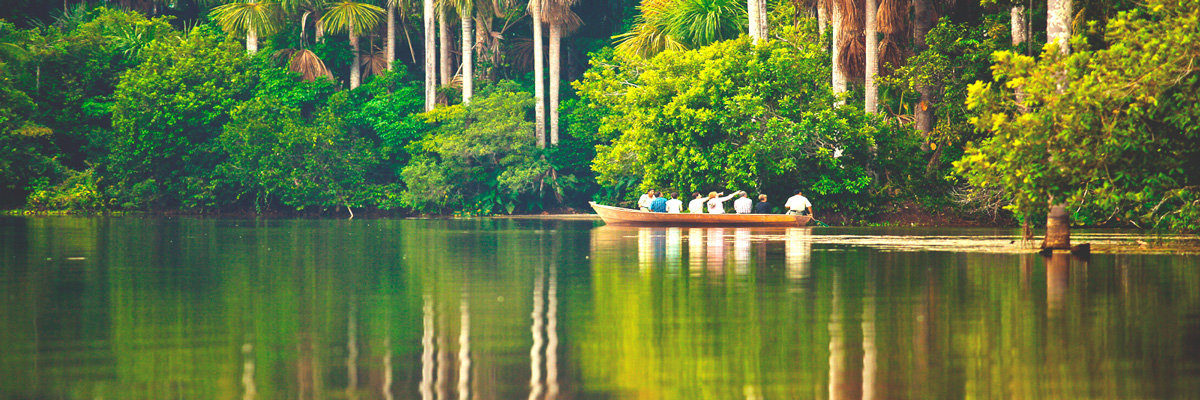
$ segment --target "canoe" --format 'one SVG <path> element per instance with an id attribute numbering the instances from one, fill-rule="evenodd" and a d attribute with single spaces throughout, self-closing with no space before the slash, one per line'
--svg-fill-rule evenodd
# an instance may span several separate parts
<path id="1" fill-rule="evenodd" d="M 592 202 L 588 202 L 604 222 L 608 224 L 641 225 L 668 225 L 679 226 L 698 225 L 721 226 L 805 226 L 812 218 L 808 216 L 779 214 L 747 214 L 667 213 L 652 212 L 602 205 Z"/>

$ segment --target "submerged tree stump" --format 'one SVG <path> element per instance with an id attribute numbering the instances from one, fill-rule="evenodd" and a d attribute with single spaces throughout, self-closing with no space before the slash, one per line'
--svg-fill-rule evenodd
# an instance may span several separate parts
<path id="1" fill-rule="evenodd" d="M 1051 206 L 1047 218 L 1047 222 L 1045 238 L 1041 248 L 1048 250 L 1067 250 L 1071 249 L 1069 228 L 1070 218 L 1063 204 L 1056 204 Z"/>

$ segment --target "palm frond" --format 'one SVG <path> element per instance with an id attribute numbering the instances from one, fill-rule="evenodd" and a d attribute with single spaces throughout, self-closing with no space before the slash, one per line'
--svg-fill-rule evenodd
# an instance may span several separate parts
<path id="1" fill-rule="evenodd" d="M 209 15 L 227 32 L 244 35 L 251 26 L 258 35 L 267 35 L 273 33 L 277 29 L 276 18 L 278 11 L 275 3 L 268 1 L 237 1 L 214 7 Z"/>
<path id="2" fill-rule="evenodd" d="M 321 19 L 325 26 L 332 31 L 348 33 L 352 35 L 360 36 L 373 29 L 379 24 L 386 10 L 368 3 L 357 1 L 342 1 L 331 4 Z"/>
<path id="3" fill-rule="evenodd" d="M 386 71 L 388 66 L 386 54 L 383 49 L 375 47 L 370 51 L 363 53 L 360 58 L 360 64 L 368 76 L 373 75 L 380 75 Z"/>
<path id="4" fill-rule="evenodd" d="M 580 28 L 583 24 L 582 19 L 575 13 L 571 9 L 571 5 L 563 3 L 551 2 L 546 8 L 542 10 L 542 21 L 548 25 L 561 25 L 564 34 L 569 34 Z"/>
<path id="5" fill-rule="evenodd" d="M 665 16 L 665 23 L 667 27 L 667 33 L 678 41 L 694 47 L 702 46 L 723 40 L 735 38 L 747 29 L 748 21 L 744 2 L 732 0 L 679 0 L 667 12 Z"/>
<path id="6" fill-rule="evenodd" d="M 317 55 L 311 51 L 306 49 L 293 51 L 289 63 L 289 69 L 294 72 L 301 74 L 301 79 L 310 82 L 312 82 L 321 77 L 324 77 L 332 80 L 333 76 L 331 72 Z"/>
<path id="7" fill-rule="evenodd" d="M 835 5 L 841 13 L 841 24 L 833 28 L 839 29 L 839 55 L 837 61 L 846 73 L 848 78 L 855 80 L 861 80 L 865 73 L 865 17 L 863 0 L 835 0 Z"/>

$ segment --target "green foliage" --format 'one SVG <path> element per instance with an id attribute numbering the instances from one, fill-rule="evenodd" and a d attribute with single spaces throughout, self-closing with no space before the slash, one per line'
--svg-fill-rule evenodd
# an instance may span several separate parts
<path id="1" fill-rule="evenodd" d="M 1122 13 L 1109 22 L 1105 38 L 1110 47 L 1089 51 L 1082 37 L 1073 39 L 1074 54 L 1061 54 L 1055 46 L 1046 46 L 1040 60 L 1006 51 L 995 54 L 994 70 L 998 83 L 977 82 L 971 86 L 967 105 L 978 114 L 972 119 L 977 129 L 993 135 L 973 147 L 957 166 L 974 187 L 998 189 L 1012 199 L 1014 209 L 1024 213 L 1052 202 L 1064 202 L 1076 211 L 1076 221 L 1101 224 L 1115 217 L 1143 227 L 1200 230 L 1200 156 L 1200 90 L 1200 68 L 1193 61 L 1200 52 L 1200 34 L 1195 28 L 1200 17 L 1200 2 L 1193 0 L 1152 0 L 1142 7 Z"/>
<path id="2" fill-rule="evenodd" d="M 157 40 L 147 50 L 146 61 L 123 74 L 114 96 L 113 117 L 114 136 L 109 146 L 109 154 L 100 176 L 108 179 L 112 193 L 126 207 L 162 207 L 205 208 L 219 206 L 218 183 L 214 179 L 214 171 L 224 155 L 214 141 L 229 120 L 229 111 L 253 95 L 257 76 L 249 60 L 236 42 L 225 40 L 220 33 L 210 29 L 198 28 L 179 40 Z M 142 198 L 134 195 L 133 188 L 151 185 L 156 197 Z"/>
<path id="3" fill-rule="evenodd" d="M 991 80 L 991 57 L 994 52 L 1011 49 L 1011 38 L 1006 14 L 987 14 L 978 21 L 963 23 L 953 23 L 945 17 L 926 34 L 927 49 L 909 58 L 904 66 L 897 68 L 892 75 L 880 76 L 880 86 L 900 93 L 914 103 L 919 97 L 918 89 L 922 87 L 934 88 L 930 106 L 935 110 L 937 123 L 928 139 L 937 145 L 959 148 L 968 141 L 980 139 L 968 120 L 969 114 L 966 108 L 967 87 L 971 82 Z"/>
<path id="4" fill-rule="evenodd" d="M 261 96 L 240 105 L 234 111 L 219 140 L 229 159 L 218 167 L 223 178 L 231 180 L 253 194 L 259 211 L 276 201 L 299 210 L 309 206 L 334 206 L 361 207 L 371 202 L 365 172 L 379 162 L 373 144 L 351 134 L 340 117 L 327 110 L 322 110 L 311 124 L 304 122 L 299 109 L 270 96 Z M 343 91 L 334 96 L 345 96 Z"/>
<path id="5" fill-rule="evenodd" d="M 91 212 L 103 211 L 111 208 L 111 200 L 98 185 L 93 169 L 88 169 L 81 172 L 67 171 L 68 178 L 57 185 L 38 187 L 28 197 L 27 208 L 38 211 L 54 211 L 61 210 Z"/>
<path id="6" fill-rule="evenodd" d="M 546 196 L 555 193 L 564 177 L 559 177 L 535 146 L 532 134 L 533 124 L 525 118 L 534 103 L 532 96 L 511 82 L 503 82 L 480 90 L 469 105 L 457 105 L 435 109 L 422 115 L 434 128 L 430 134 L 409 146 L 414 158 L 400 173 L 407 188 L 401 195 L 402 203 L 409 207 L 426 212 L 454 211 L 459 214 L 489 214 L 502 212 L 513 213 L 520 204 L 526 207 L 539 207 Z"/>
<path id="7" fill-rule="evenodd" d="M 864 215 L 872 212 L 871 200 L 887 183 L 879 165 L 907 165 L 912 163 L 896 161 L 916 145 L 908 133 L 850 107 L 832 108 L 834 100 L 827 78 L 830 73 L 829 57 L 819 46 L 815 32 L 781 28 L 781 39 L 754 48 L 745 37 L 687 51 L 667 51 L 645 62 L 631 62 L 619 55 L 615 59 L 599 58 L 576 86 L 588 107 L 575 109 L 582 115 L 600 117 L 595 138 L 601 142 L 593 165 L 601 185 L 609 189 L 639 181 L 639 190 L 655 188 L 684 192 L 715 190 L 749 190 L 767 193 L 778 199 L 798 187 L 818 194 L 815 199 L 825 208 Z"/>

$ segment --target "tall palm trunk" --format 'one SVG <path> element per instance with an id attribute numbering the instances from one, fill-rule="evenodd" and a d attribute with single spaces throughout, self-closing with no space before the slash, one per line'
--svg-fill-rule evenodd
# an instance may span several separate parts
<path id="1" fill-rule="evenodd" d="M 829 23 L 828 2 L 831 0 L 817 0 L 816 4 L 819 33 L 819 35 L 823 37 L 825 35 L 827 26 Z"/>
<path id="2" fill-rule="evenodd" d="M 749 33 L 753 44 L 757 45 L 766 38 L 767 30 L 765 15 L 766 15 L 766 4 L 765 0 L 748 0 L 747 5 L 749 28 Z"/>
<path id="3" fill-rule="evenodd" d="M 1011 43 L 1013 46 L 1017 46 L 1028 41 L 1027 21 L 1024 12 L 1026 7 L 1022 6 L 1014 6 L 1010 8 L 1011 33 L 1012 39 Z"/>
<path id="4" fill-rule="evenodd" d="M 429 111 L 433 110 L 436 102 L 436 65 L 434 57 L 435 49 L 435 39 L 434 0 L 423 0 L 424 34 L 424 46 L 425 92 L 425 110 Z"/>
<path id="5" fill-rule="evenodd" d="M 353 60 L 349 74 L 350 88 L 353 89 L 357 88 L 361 84 L 360 66 L 359 38 L 355 31 L 354 22 L 350 21 L 349 40 L 352 48 L 353 56 Z"/>
<path id="6" fill-rule="evenodd" d="M 864 78 L 865 94 L 864 108 L 866 113 L 873 114 L 877 112 L 877 105 L 878 91 L 876 79 L 878 64 L 878 51 L 879 47 L 878 42 L 876 13 L 878 8 L 877 0 L 865 0 L 866 15 L 865 28 L 865 57 L 866 61 Z"/>
<path id="7" fill-rule="evenodd" d="M 252 55 L 257 53 L 258 49 L 258 38 L 257 31 L 254 26 L 248 24 L 247 28 L 246 41 L 246 45 L 247 53 Z"/>
<path id="8" fill-rule="evenodd" d="M 541 10 L 537 0 L 531 1 L 530 13 L 533 20 L 533 38 L 535 85 L 535 137 L 539 148 L 545 148 L 546 144 L 546 122 L 544 72 L 544 63 L 542 31 Z"/>
<path id="9" fill-rule="evenodd" d="M 314 14 L 314 34 L 316 42 L 320 43 L 324 43 L 325 30 L 324 23 L 322 20 L 324 12 L 319 11 L 315 11 Z"/>
<path id="10" fill-rule="evenodd" d="M 933 8 L 932 0 L 913 0 L 913 29 L 915 50 L 919 52 L 928 48 L 925 39 L 926 33 L 931 29 L 936 18 L 936 14 Z M 915 110 L 915 124 L 917 129 L 922 132 L 926 140 L 922 145 L 923 149 L 928 150 L 928 137 L 933 127 L 933 115 L 932 96 L 933 88 L 927 85 L 923 85 L 917 88 L 920 95 L 920 101 Z"/>
<path id="11" fill-rule="evenodd" d="M 1061 48 L 1063 53 L 1070 53 L 1069 41 L 1070 34 L 1070 17 L 1072 13 L 1072 5 L 1071 0 L 1047 0 L 1047 41 L 1053 43 L 1057 41 Z"/>
<path id="12" fill-rule="evenodd" d="M 832 87 L 835 95 L 841 95 L 847 91 L 847 86 L 846 77 L 844 73 L 844 66 L 840 65 L 840 45 L 841 35 L 839 26 L 842 22 L 842 13 L 840 9 L 835 3 L 830 6 L 832 13 L 832 43 L 831 47 L 832 67 Z M 835 102 L 835 105 L 841 105 L 845 102 L 840 99 Z"/>
<path id="13" fill-rule="evenodd" d="M 395 29 L 395 6 L 392 1 L 388 1 L 387 8 L 387 28 L 386 51 L 387 69 L 392 71 L 395 58 L 395 38 L 396 34 Z"/>
<path id="14" fill-rule="evenodd" d="M 462 96 L 463 104 L 469 104 L 473 93 L 473 65 L 474 37 L 472 31 L 472 13 L 468 10 L 460 10 L 462 30 Z"/>
<path id="15" fill-rule="evenodd" d="M 448 8 L 443 5 L 439 10 L 438 22 L 439 26 L 439 42 L 440 78 L 440 84 L 444 86 L 449 86 L 452 78 L 450 56 L 450 31 L 447 16 Z"/>
<path id="16" fill-rule="evenodd" d="M 556 146 L 559 141 L 559 100 L 561 64 L 561 49 L 562 25 L 555 22 L 555 24 L 550 25 L 549 60 L 550 65 L 549 90 L 550 104 L 549 108 L 550 118 L 550 142 L 551 146 Z"/>

